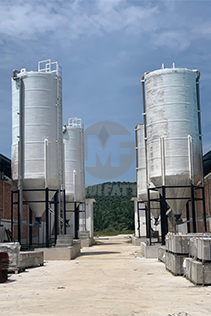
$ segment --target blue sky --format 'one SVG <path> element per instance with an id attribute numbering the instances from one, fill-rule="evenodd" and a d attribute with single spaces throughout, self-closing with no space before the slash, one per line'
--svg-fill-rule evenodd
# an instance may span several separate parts
<path id="1" fill-rule="evenodd" d="M 210 92 L 211 70 L 211 1 L 157 1 L 97 0 L 47 1 L 31 0 L 27 1 L 17 0 L 0 0 L 0 7 L 0 118 L 0 152 L 6 156 L 10 157 L 11 136 L 11 87 L 10 80 L 13 69 L 37 70 L 37 61 L 50 58 L 54 61 L 58 61 L 63 68 L 63 115 L 65 124 L 69 117 L 77 116 L 82 118 L 86 128 L 97 122 L 108 120 L 116 122 L 124 126 L 131 134 L 131 140 L 134 141 L 134 128 L 137 123 L 142 121 L 142 99 L 140 79 L 144 72 L 160 68 L 162 63 L 169 68 L 174 61 L 177 67 L 184 67 L 192 69 L 199 69 L 201 73 L 201 98 L 204 153 L 211 149 L 211 104 Z M 130 169 L 120 177 L 112 180 L 135 181 L 135 161 Z M 87 185 L 102 182 L 102 180 L 86 174 Z"/>

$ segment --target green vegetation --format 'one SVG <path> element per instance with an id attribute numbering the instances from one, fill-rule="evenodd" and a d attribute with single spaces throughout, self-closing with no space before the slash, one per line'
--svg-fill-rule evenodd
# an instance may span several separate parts
<path id="1" fill-rule="evenodd" d="M 104 183 L 87 187 L 86 198 L 93 198 L 97 201 L 94 204 L 94 229 L 95 235 L 113 235 L 123 233 L 134 233 L 134 203 L 131 198 L 136 196 L 136 183 L 128 182 L 108 182 Z"/>

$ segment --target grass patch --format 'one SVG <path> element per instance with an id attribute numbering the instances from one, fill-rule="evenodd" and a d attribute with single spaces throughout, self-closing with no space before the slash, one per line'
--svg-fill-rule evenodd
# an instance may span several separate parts
<path id="1" fill-rule="evenodd" d="M 121 230 L 121 231 L 113 229 L 114 228 L 108 228 L 103 230 L 97 231 L 95 231 L 94 234 L 95 238 L 97 236 L 113 236 L 121 234 L 134 234 L 134 230 Z"/>

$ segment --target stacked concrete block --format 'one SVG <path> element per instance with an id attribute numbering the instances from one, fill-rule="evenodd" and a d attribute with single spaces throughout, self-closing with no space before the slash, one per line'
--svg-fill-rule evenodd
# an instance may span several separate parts
<path id="1" fill-rule="evenodd" d="M 175 275 L 183 275 L 183 262 L 187 255 L 178 254 L 172 253 L 167 251 L 165 255 L 165 262 L 166 268 L 167 270 L 172 272 Z"/>
<path id="2" fill-rule="evenodd" d="M 165 263 L 166 248 L 165 246 L 161 246 L 159 247 L 158 248 L 158 260 L 164 263 Z"/>
<path id="3" fill-rule="evenodd" d="M 169 234 L 168 239 L 169 239 L 168 243 L 167 250 L 174 253 L 184 254 L 188 254 L 189 252 L 189 241 L 190 237 L 187 235 L 183 235 Z"/>
<path id="4" fill-rule="evenodd" d="M 197 258 L 203 261 L 211 261 L 211 238 L 205 237 L 203 238 L 196 238 L 198 243 L 197 254 Z"/>
<path id="5" fill-rule="evenodd" d="M 188 257 L 189 255 L 189 244 L 190 236 L 188 235 L 184 235 L 168 233 L 166 236 L 166 244 L 165 263 L 166 269 L 171 272 L 175 275 L 183 275 L 183 265 L 184 259 Z"/>
<path id="6" fill-rule="evenodd" d="M 20 245 L 18 242 L 14 242 L 12 243 L 0 243 L 0 252 L 5 252 L 8 254 L 9 258 L 9 264 L 8 271 L 11 272 L 11 271 L 16 272 L 19 270 L 20 260 Z"/>
<path id="7" fill-rule="evenodd" d="M 191 258 L 188 258 L 184 263 L 184 273 L 187 279 L 188 279 L 195 284 L 200 285 L 210 285 L 211 283 L 211 239 L 210 234 L 205 233 L 207 234 L 195 234 L 195 237 L 190 238 L 190 254 Z"/>
<path id="8" fill-rule="evenodd" d="M 185 268 L 185 272 L 186 278 L 190 280 L 192 282 L 197 285 L 210 285 L 211 283 L 211 263 L 209 262 L 204 262 L 191 258 L 187 258 L 184 263 Z"/>
<path id="9" fill-rule="evenodd" d="M 196 260 L 198 253 L 198 238 L 194 237 L 192 237 L 190 238 L 189 247 L 189 253 L 190 257 L 195 258 Z"/>

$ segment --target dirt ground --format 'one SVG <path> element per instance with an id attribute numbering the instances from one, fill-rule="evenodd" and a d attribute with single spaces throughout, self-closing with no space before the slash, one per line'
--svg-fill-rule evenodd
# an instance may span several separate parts
<path id="1" fill-rule="evenodd" d="M 211 287 L 201 287 L 195 286 L 183 277 L 176 277 L 165 270 L 164 264 L 155 259 L 148 259 L 142 258 L 137 255 L 139 248 L 130 244 L 128 236 L 116 236 L 114 237 L 102 237 L 97 239 L 100 244 L 82 250 L 81 256 L 71 261 L 50 261 L 45 263 L 44 267 L 29 269 L 22 273 L 9 275 L 9 279 L 6 283 L 0 284 L 0 315 L 68 315 L 75 316 L 88 315 L 93 316 L 97 315 L 141 316 L 145 315 L 152 316 L 165 316 L 182 312 L 192 316 L 211 316 Z"/>

